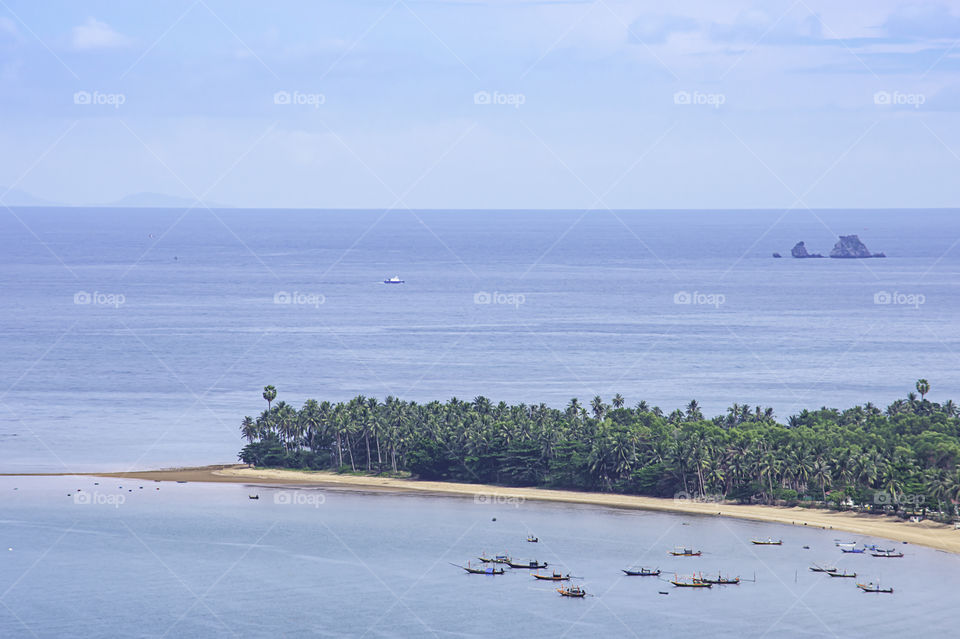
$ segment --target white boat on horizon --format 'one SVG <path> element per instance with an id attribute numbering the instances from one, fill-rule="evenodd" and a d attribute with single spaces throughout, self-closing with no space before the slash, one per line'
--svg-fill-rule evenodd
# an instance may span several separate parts
<path id="1" fill-rule="evenodd" d="M 383 281 L 386 284 L 402 284 L 406 282 L 398 277 L 400 276 L 394 276 L 390 278 Z"/>

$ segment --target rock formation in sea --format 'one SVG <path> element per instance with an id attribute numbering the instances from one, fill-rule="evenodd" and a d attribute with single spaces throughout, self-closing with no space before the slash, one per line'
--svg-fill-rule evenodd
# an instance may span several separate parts
<path id="1" fill-rule="evenodd" d="M 821 258 L 824 256 L 820 254 L 814 254 L 808 253 L 804 243 L 804 241 L 800 241 L 791 249 L 791 253 L 792 257 L 797 258 Z"/>
<path id="2" fill-rule="evenodd" d="M 839 240 L 835 245 L 830 254 L 830 258 L 845 258 L 849 259 L 858 258 L 881 258 L 886 257 L 884 253 L 871 253 L 863 243 L 859 239 L 857 235 L 850 235 L 846 236 L 840 236 Z"/>
<path id="3" fill-rule="evenodd" d="M 776 252 L 775 252 L 771 255 L 775 258 L 780 258 L 782 257 L 780 253 Z"/>

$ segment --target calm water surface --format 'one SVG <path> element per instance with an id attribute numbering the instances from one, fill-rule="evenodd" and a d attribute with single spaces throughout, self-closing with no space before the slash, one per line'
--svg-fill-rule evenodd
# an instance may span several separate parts
<path id="1" fill-rule="evenodd" d="M 827 530 L 576 505 L 479 503 L 471 499 L 304 489 L 119 481 L 84 477 L 0 478 L 0 544 L 2 548 L 0 631 L 2 637 L 95 637 L 366 636 L 370 637 L 489 636 L 677 636 L 691 632 L 708 636 L 870 637 L 922 632 L 954 637 L 960 617 L 956 607 L 960 565 L 956 556 L 924 548 Z M 560 597 L 549 583 L 536 582 L 525 569 L 494 577 L 467 575 L 447 562 L 462 564 L 484 551 L 538 559 L 576 576 L 593 596 L 581 601 Z M 755 581 L 707 590 L 683 590 L 655 578 L 623 577 L 619 569 L 634 565 L 660 567 L 665 573 L 722 572 Z M 894 595 L 865 594 L 849 579 L 835 579 L 807 570 L 813 561 L 828 562 L 895 588 Z M 907 554 L 902 560 L 843 555 L 833 544 L 838 537 L 895 546 Z M 704 549 L 701 558 L 670 558 L 665 551 L 680 543 Z M 783 538 L 783 547 L 754 547 L 751 537 Z M 540 536 L 539 545 L 524 542 L 530 531 Z M 77 487 L 90 501 L 75 498 Z"/>

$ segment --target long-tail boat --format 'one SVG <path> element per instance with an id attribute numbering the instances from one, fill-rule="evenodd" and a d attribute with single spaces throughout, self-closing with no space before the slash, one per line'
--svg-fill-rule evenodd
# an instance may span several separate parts
<path id="1" fill-rule="evenodd" d="M 718 578 L 704 577 L 702 575 L 698 578 L 699 580 L 713 585 L 739 585 L 740 581 L 740 577 L 731 578 L 722 576 L 718 573 Z"/>
<path id="2" fill-rule="evenodd" d="M 558 588 L 557 591 L 560 595 L 567 597 L 581 598 L 585 597 L 587 593 L 584 589 L 579 586 L 575 585 L 570 585 L 572 586 Z"/>
<path id="3" fill-rule="evenodd" d="M 673 556 L 686 556 L 684 557 L 701 556 L 703 551 L 695 551 L 692 549 L 684 547 L 677 547 L 672 550 L 668 553 Z"/>
<path id="4" fill-rule="evenodd" d="M 571 574 L 564 575 L 558 572 L 554 571 L 551 575 L 545 575 L 537 573 L 532 573 L 533 577 L 539 580 L 556 581 L 567 581 L 571 579 Z"/>
<path id="5" fill-rule="evenodd" d="M 494 566 L 488 566 L 472 567 L 468 561 L 467 567 L 455 564 L 451 564 L 464 569 L 467 573 L 472 574 L 501 575 L 505 573 L 505 569 Z"/>
<path id="6" fill-rule="evenodd" d="M 861 548 L 841 548 L 841 552 L 851 554 L 861 554 L 865 553 L 865 549 Z"/>
<path id="7" fill-rule="evenodd" d="M 656 569 L 641 568 L 640 570 L 621 569 L 627 576 L 658 576 L 662 573 L 658 568 Z"/>
<path id="8" fill-rule="evenodd" d="M 816 572 L 826 573 L 833 572 L 837 572 L 838 569 L 834 566 L 835 567 L 825 566 L 820 566 L 815 564 L 809 568 L 811 571 Z"/>
<path id="9" fill-rule="evenodd" d="M 772 538 L 768 538 L 767 540 L 760 540 L 752 539 L 751 543 L 755 545 L 782 545 L 782 540 L 772 540 Z"/>
<path id="10" fill-rule="evenodd" d="M 492 558 L 481 555 L 478 559 L 485 563 L 489 563 L 508 564 L 510 561 L 510 557 L 507 555 L 497 555 Z"/>
<path id="11" fill-rule="evenodd" d="M 539 541 L 537 537 L 532 535 L 528 535 L 526 541 L 530 543 L 538 543 L 538 541 Z"/>
<path id="12" fill-rule="evenodd" d="M 695 577 L 693 577 L 688 580 L 683 580 L 676 576 L 669 582 L 678 587 L 703 588 L 711 588 L 713 584 Z"/>
<path id="13" fill-rule="evenodd" d="M 530 560 L 527 564 L 514 562 L 511 560 L 507 560 L 506 564 L 512 568 L 519 569 L 538 569 L 545 568 L 549 565 L 545 562 L 543 563 L 539 563 L 535 560 Z"/>
<path id="14" fill-rule="evenodd" d="M 884 551 L 874 552 L 870 554 L 874 557 L 889 558 L 901 558 L 905 556 L 902 552 L 896 553 L 890 550 L 886 550 Z"/>
<path id="15" fill-rule="evenodd" d="M 881 588 L 878 583 L 876 585 L 871 582 L 867 584 L 858 583 L 856 586 L 865 592 L 886 593 L 893 594 L 893 588 Z"/>
<path id="16" fill-rule="evenodd" d="M 830 577 L 847 578 L 856 578 L 856 573 L 850 573 L 834 571 L 831 571 L 827 573 Z"/>

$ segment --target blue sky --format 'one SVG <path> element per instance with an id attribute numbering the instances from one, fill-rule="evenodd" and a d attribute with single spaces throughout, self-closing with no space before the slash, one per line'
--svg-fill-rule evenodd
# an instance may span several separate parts
<path id="1" fill-rule="evenodd" d="M 935 207 L 960 206 L 960 75 L 960 5 L 934 2 L 697 1 L 673 3 L 597 1 L 348 1 L 263 3 L 232 0 L 173 0 L 153 3 L 1 0 L 0 13 L 0 194 L 9 186 L 49 200 L 73 204 L 109 202 L 137 192 L 154 192 L 239 206 L 278 207 L 548 208 Z"/>

